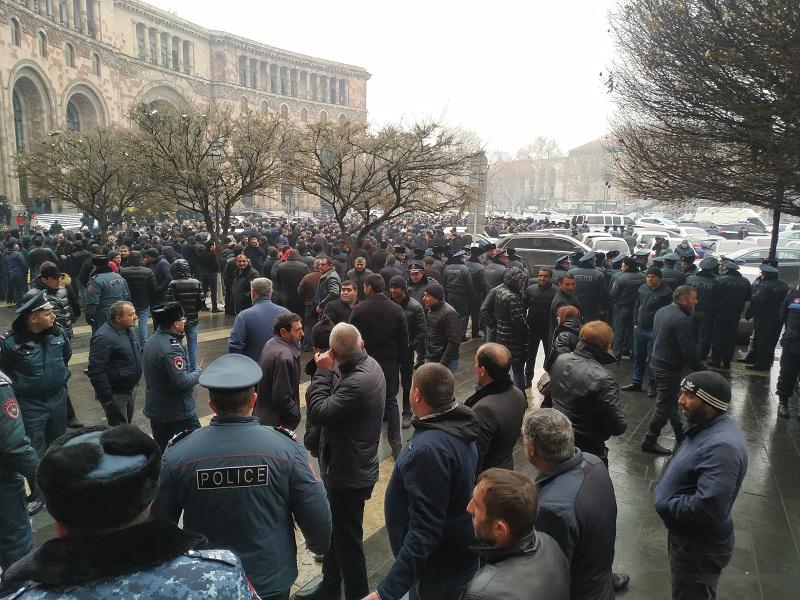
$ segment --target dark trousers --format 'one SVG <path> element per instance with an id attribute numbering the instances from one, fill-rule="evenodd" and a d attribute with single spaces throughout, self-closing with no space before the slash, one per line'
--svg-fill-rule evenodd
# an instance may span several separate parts
<path id="1" fill-rule="evenodd" d="M 458 314 L 459 328 L 459 333 L 462 340 L 466 334 L 467 325 L 470 314 L 470 299 L 460 295 L 447 296 L 447 302 L 451 304 Z"/>
<path id="2" fill-rule="evenodd" d="M 28 288 L 26 279 L 26 275 L 8 275 L 8 286 L 7 299 L 12 302 L 18 307 L 21 303 L 23 295 L 27 292 Z"/>
<path id="3" fill-rule="evenodd" d="M 713 343 L 711 352 L 712 356 L 712 362 L 717 363 L 729 364 L 732 360 L 735 353 L 739 317 L 738 313 L 723 313 L 715 315 L 714 322 Z"/>
<path id="4" fill-rule="evenodd" d="M 614 335 L 612 345 L 612 351 L 615 357 L 619 359 L 623 354 L 632 350 L 633 346 L 633 340 L 634 320 L 633 307 L 623 306 L 615 306 L 613 313 L 613 321 L 612 326 Z"/>
<path id="5" fill-rule="evenodd" d="M 318 316 L 316 312 L 316 308 L 313 303 L 309 305 L 305 305 L 304 309 L 303 322 L 304 336 L 301 342 L 301 351 L 310 351 L 312 347 L 311 341 L 312 339 L 312 330 L 317 321 Z"/>
<path id="6" fill-rule="evenodd" d="M 633 348 L 633 367 L 631 379 L 633 383 L 642 384 L 648 367 L 654 339 L 653 332 L 645 330 L 639 327 L 634 327 Z M 655 382 L 651 369 L 648 376 L 648 385 L 655 388 Z"/>
<path id="7" fill-rule="evenodd" d="M 683 429 L 677 408 L 677 401 L 680 390 L 680 385 L 683 375 L 682 369 L 669 370 L 650 365 L 655 379 L 657 392 L 655 410 L 650 422 L 646 436 L 647 441 L 655 442 L 660 434 L 663 427 L 669 421 L 672 426 L 678 444 L 683 436 Z"/>
<path id="8" fill-rule="evenodd" d="M 217 302 L 217 286 L 218 288 L 217 279 L 217 273 L 208 273 L 202 272 L 201 277 L 202 292 L 204 299 L 209 291 L 211 295 L 212 309 L 216 310 L 218 309 Z"/>
<path id="9" fill-rule="evenodd" d="M 712 346 L 714 329 L 714 314 L 708 311 L 695 311 L 692 316 L 694 334 L 697 341 L 698 354 L 700 361 L 705 361 Z"/>
<path id="10" fill-rule="evenodd" d="M 323 585 L 326 590 L 340 590 L 343 580 L 346 600 L 362 600 L 369 592 L 365 557 L 363 549 L 363 522 L 365 501 L 371 497 L 373 486 L 351 490 L 334 490 L 326 488 L 332 517 L 332 531 L 330 547 L 325 554 L 322 566 Z"/>
<path id="11" fill-rule="evenodd" d="M 400 378 L 402 389 L 402 413 L 404 417 L 412 417 L 412 411 L 410 405 L 410 391 L 413 374 L 413 356 L 410 351 L 406 361 L 400 363 Z"/>
<path id="12" fill-rule="evenodd" d="M 754 317 L 753 322 L 753 342 L 752 353 L 753 363 L 757 366 L 767 369 L 771 367 L 774 362 L 775 354 L 775 350 L 783 324 L 777 315 L 774 317 Z"/>
<path id="13" fill-rule="evenodd" d="M 52 397 L 42 401 L 30 402 L 18 398 L 22 418 L 27 436 L 40 459 L 42 458 L 46 450 L 53 441 L 65 433 L 66 427 L 66 389 Z"/>
<path id="14" fill-rule="evenodd" d="M 672 600 L 715 600 L 720 573 L 728 564 L 732 556 L 734 545 L 734 537 L 733 533 L 728 539 L 715 543 L 701 543 L 669 533 L 668 538 L 668 550 L 671 572 Z"/>
<path id="15" fill-rule="evenodd" d="M 176 435 L 185 431 L 195 430 L 200 428 L 200 424 L 197 416 L 193 415 L 191 418 L 170 422 L 161 422 L 150 419 L 151 430 L 155 441 L 163 453 L 169 441 Z"/>
<path id="16" fill-rule="evenodd" d="M 527 357 L 525 369 L 525 380 L 528 385 L 532 382 L 534 373 L 535 364 L 539 347 L 541 343 L 546 355 L 548 351 L 546 345 L 549 338 L 549 328 L 541 328 L 534 326 L 529 331 Z"/>
<path id="17" fill-rule="evenodd" d="M 399 371 L 399 366 L 397 362 L 381 362 L 380 365 L 382 369 L 386 383 L 385 416 L 387 419 L 387 432 L 390 445 L 393 450 L 399 450 L 402 444 L 400 434 L 400 419 L 397 401 L 397 395 L 400 386 Z"/>
<path id="18" fill-rule="evenodd" d="M 12 564 L 33 550 L 33 538 L 27 507 L 23 476 L 16 474 L 11 474 L 0 481 L 0 534 L 0 567 L 5 571 Z M 32 485 L 36 482 L 28 482 Z"/>
<path id="19" fill-rule="evenodd" d="M 474 293 L 470 299 L 471 336 L 473 339 L 478 337 L 481 330 L 480 323 L 480 308 L 483 298 Z"/>
<path id="20" fill-rule="evenodd" d="M 134 395 L 135 390 L 127 393 L 121 392 L 115 392 L 111 401 L 102 405 L 109 426 L 113 426 L 132 423 L 135 402 Z"/>
<path id="21" fill-rule="evenodd" d="M 800 352 L 793 351 L 791 348 L 784 347 L 780 359 L 780 367 L 777 385 L 777 392 L 779 397 L 783 400 L 788 400 L 793 394 L 796 383 L 800 374 Z"/>

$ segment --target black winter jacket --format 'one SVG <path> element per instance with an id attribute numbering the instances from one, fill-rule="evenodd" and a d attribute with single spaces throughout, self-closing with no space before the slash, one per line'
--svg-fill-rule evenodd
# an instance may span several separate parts
<path id="1" fill-rule="evenodd" d="M 104 404 L 113 401 L 113 393 L 129 393 L 138 383 L 143 372 L 142 353 L 137 334 L 133 329 L 122 330 L 107 320 L 95 333 L 91 339 L 87 372 L 99 403 Z"/>
<path id="2" fill-rule="evenodd" d="M 750 301 L 751 297 L 751 287 L 750 282 L 737 271 L 730 271 L 722 275 L 718 279 L 720 296 L 725 300 L 719 306 L 717 310 L 722 313 L 740 315 L 743 310 L 746 303 Z"/>
<path id="3" fill-rule="evenodd" d="M 703 364 L 697 353 L 697 345 L 694 332 L 692 315 L 687 314 L 676 302 L 658 310 L 654 319 L 654 336 L 653 347 L 650 360 L 652 366 L 668 370 L 678 370 L 688 367 L 695 371 L 703 369 Z"/>
<path id="4" fill-rule="evenodd" d="M 672 289 L 662 283 L 662 285 L 652 291 L 646 283 L 639 287 L 637 300 L 634 311 L 635 319 L 635 325 L 647 331 L 653 331 L 655 314 L 659 309 L 669 305 L 672 301 Z"/>
<path id="5" fill-rule="evenodd" d="M 558 356 L 551 368 L 550 392 L 554 407 L 567 416 L 572 423 L 575 437 L 575 445 L 585 451 L 603 457 L 608 453 L 604 442 L 612 436 L 622 435 L 628 426 L 619 404 L 619 387 L 613 375 L 603 366 L 616 361 L 612 355 L 584 342 L 578 342 L 576 351 Z"/>
<path id="6" fill-rule="evenodd" d="M 380 365 L 364 351 L 360 351 L 353 360 L 339 366 L 338 371 L 317 368 L 306 394 L 307 420 L 310 425 L 322 427 L 319 445 L 320 472 L 327 488 L 342 490 L 367 488 L 373 486 L 378 478 L 378 445 L 380 440 L 385 401 L 386 384 Z"/>
<path id="7" fill-rule="evenodd" d="M 127 281 L 131 297 L 131 301 L 137 311 L 141 311 L 150 307 L 154 300 L 156 295 L 156 285 L 154 273 L 150 268 L 141 265 L 139 266 L 130 266 L 122 269 L 120 275 Z"/>
<path id="8" fill-rule="evenodd" d="M 356 327 L 361 334 L 366 352 L 381 364 L 392 363 L 401 363 L 408 357 L 409 345 L 408 327 L 403 309 L 396 303 L 382 294 L 378 294 L 367 297 L 353 308 L 350 318 L 350 323 Z"/>
<path id="9" fill-rule="evenodd" d="M 427 353 L 427 360 L 431 362 L 438 362 L 446 366 L 459 357 L 460 334 L 457 311 L 446 302 L 440 302 L 430 308 L 427 314 L 427 339 L 426 343 Z"/>
<path id="10" fill-rule="evenodd" d="M 200 308 L 203 304 L 203 296 L 201 282 L 191 277 L 189 264 L 186 260 L 180 259 L 173 263 L 172 268 L 173 279 L 169 284 L 166 294 L 166 301 L 177 301 L 182 307 L 187 318 L 187 325 L 195 326 L 199 323 L 198 315 Z"/>
<path id="11" fill-rule="evenodd" d="M 536 332 L 545 339 L 547 339 L 550 325 L 550 311 L 553 299 L 558 289 L 553 283 L 541 288 L 537 282 L 535 284 L 528 286 L 525 292 L 525 299 L 527 307 L 527 322 L 530 329 Z"/>
<path id="12" fill-rule="evenodd" d="M 231 287 L 232 291 L 232 298 L 235 315 L 243 310 L 252 306 L 252 301 L 250 295 L 250 282 L 260 276 L 257 270 L 248 265 L 246 269 L 242 270 L 237 268 Z M 302 314 L 302 310 L 298 314 Z"/>
<path id="13" fill-rule="evenodd" d="M 335 325 L 341 322 L 349 323 L 351 312 L 352 314 L 352 309 L 344 304 L 340 298 L 326 303 L 323 313 L 330 321 L 334 325 Z"/>
<path id="14" fill-rule="evenodd" d="M 615 277 L 610 293 L 610 297 L 613 304 L 614 309 L 618 310 L 622 308 L 631 310 L 635 307 L 640 287 L 646 282 L 646 277 L 644 273 L 637 271 L 635 272 L 624 272 Z"/>
<path id="15" fill-rule="evenodd" d="M 507 347 L 511 353 L 513 360 L 524 360 L 527 351 L 528 331 L 525 315 L 525 310 L 522 292 L 516 283 L 519 277 L 525 278 L 524 274 L 520 269 L 510 268 L 504 274 L 504 283 L 497 287 L 494 303 L 494 312 L 496 324 L 496 342 Z"/>
<path id="16" fill-rule="evenodd" d="M 544 370 L 549 373 L 552 366 L 556 359 L 561 355 L 574 351 L 577 346 L 579 339 L 579 335 L 582 324 L 578 317 L 570 317 L 563 323 L 557 326 L 553 335 L 553 339 L 543 366 Z"/>
<path id="17" fill-rule="evenodd" d="M 422 305 L 411 297 L 406 295 L 405 299 L 399 303 L 405 314 L 408 331 L 410 351 L 423 352 L 425 348 L 425 340 L 427 333 L 427 326 L 425 312 Z"/>

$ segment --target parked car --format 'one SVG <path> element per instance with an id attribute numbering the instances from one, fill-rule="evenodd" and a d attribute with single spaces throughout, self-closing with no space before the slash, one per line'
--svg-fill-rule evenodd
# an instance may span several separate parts
<path id="1" fill-rule="evenodd" d="M 664 227 L 676 227 L 676 223 L 669 219 L 663 217 L 655 216 L 644 216 L 637 220 L 636 223 L 642 225 L 658 225 Z"/>
<path id="2" fill-rule="evenodd" d="M 747 237 L 758 237 L 769 236 L 769 233 L 761 226 L 753 223 L 745 222 L 738 223 L 733 223 L 717 225 L 719 235 L 728 239 L 738 239 L 740 230 L 744 227 L 747 232 Z"/>
<path id="3" fill-rule="evenodd" d="M 509 235 L 501 239 L 498 243 L 498 248 L 514 248 L 517 254 L 525 260 L 532 273 L 542 266 L 552 267 L 560 256 L 573 253 L 578 251 L 587 252 L 591 250 L 587 245 L 568 235 L 537 231 Z"/>
<path id="4" fill-rule="evenodd" d="M 626 256 L 630 255 L 630 250 L 627 243 L 623 239 L 609 236 L 607 237 L 596 237 L 592 238 L 585 243 L 594 250 L 606 253 L 615 250 Z"/>
<path id="5" fill-rule="evenodd" d="M 742 265 L 741 271 L 752 283 L 759 275 L 759 265 L 768 258 L 769 249 L 762 247 L 744 248 L 725 255 L 728 259 L 733 260 Z M 779 277 L 791 287 L 796 287 L 800 282 L 800 249 L 794 248 L 779 247 L 776 251 L 776 258 L 778 262 Z"/>

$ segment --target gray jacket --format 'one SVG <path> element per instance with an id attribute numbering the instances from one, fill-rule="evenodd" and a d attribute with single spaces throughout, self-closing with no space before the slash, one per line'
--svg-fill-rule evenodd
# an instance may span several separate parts
<path id="1" fill-rule="evenodd" d="M 143 355 L 143 368 L 146 385 L 146 395 L 144 413 L 148 418 L 158 422 L 173 422 L 191 418 L 196 412 L 193 390 L 199 379 L 202 370 L 190 371 L 187 354 L 181 342 L 182 336 L 159 329 L 147 341 Z"/>

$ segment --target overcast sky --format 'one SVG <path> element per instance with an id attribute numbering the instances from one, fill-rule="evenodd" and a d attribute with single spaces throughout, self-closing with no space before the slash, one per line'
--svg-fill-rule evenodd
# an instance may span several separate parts
<path id="1" fill-rule="evenodd" d="M 599 75 L 606 72 L 611 60 L 612 46 L 608 32 L 607 12 L 615 0 L 499 0 L 476 3 L 447 0 L 407 0 L 403 3 L 356 0 L 286 2 L 239 0 L 212 2 L 193 0 L 148 0 L 153 4 L 207 28 L 223 30 L 288 50 L 365 67 L 372 75 L 368 84 L 367 103 L 370 121 L 378 124 L 407 118 L 444 116 L 446 122 L 477 132 L 491 150 L 513 152 L 539 135 L 555 138 L 565 151 L 605 134 L 611 109 Z"/>

